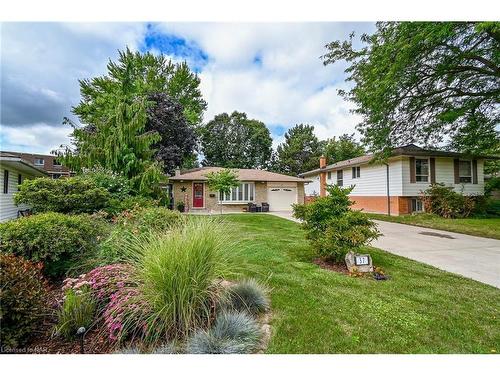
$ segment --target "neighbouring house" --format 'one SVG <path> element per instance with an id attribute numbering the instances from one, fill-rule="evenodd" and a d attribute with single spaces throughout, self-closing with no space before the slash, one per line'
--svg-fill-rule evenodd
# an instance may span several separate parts
<path id="1" fill-rule="evenodd" d="M 220 209 L 221 203 L 223 212 L 241 212 L 248 208 L 248 203 L 253 203 L 258 206 L 267 203 L 270 211 L 292 211 L 292 204 L 304 202 L 304 184 L 309 181 L 304 179 L 256 169 L 233 169 L 236 173 L 240 183 L 238 187 L 232 189 L 231 193 L 225 195 L 216 191 L 212 191 L 208 188 L 206 174 L 210 172 L 218 171 L 222 169 L 218 167 L 204 167 L 184 171 L 176 170 L 175 176 L 170 177 L 168 187 L 174 208 L 180 202 L 184 202 L 188 211 L 215 212 Z"/>
<path id="2" fill-rule="evenodd" d="M 305 172 L 299 175 L 313 180 L 305 186 L 306 201 L 326 194 L 325 184 L 336 184 L 342 186 L 355 186 L 350 195 L 354 209 L 362 209 L 367 212 L 401 215 L 425 210 L 419 197 L 420 193 L 425 190 L 433 183 L 442 183 L 465 195 L 484 195 L 484 160 L 497 157 L 477 156 L 473 158 L 464 154 L 459 153 L 424 149 L 413 144 L 393 149 L 391 155 L 384 164 L 374 162 L 373 155 L 367 155 L 327 165 L 325 157 L 320 158 L 320 168 Z"/>
<path id="3" fill-rule="evenodd" d="M 56 179 L 62 177 L 68 177 L 72 175 L 68 167 L 63 166 L 57 159 L 58 158 L 54 155 L 37 154 L 6 151 L 8 153 L 15 156 L 19 157 L 24 160 L 38 168 L 43 170 L 47 173 L 50 178 Z"/>
<path id="4" fill-rule="evenodd" d="M 28 162 L 17 155 L 5 152 L 0 152 L 0 184 L 3 188 L 0 200 L 0 222 L 19 217 L 24 212 L 30 208 L 25 205 L 15 206 L 13 199 L 14 194 L 18 191 L 18 187 L 25 178 L 31 178 L 47 176 L 47 172 L 34 166 L 34 165 Z"/>

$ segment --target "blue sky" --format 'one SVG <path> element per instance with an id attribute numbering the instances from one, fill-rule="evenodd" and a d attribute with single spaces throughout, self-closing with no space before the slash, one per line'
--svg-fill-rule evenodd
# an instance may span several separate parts
<path id="1" fill-rule="evenodd" d="M 324 45 L 330 41 L 345 38 L 353 31 L 359 34 L 372 31 L 375 25 L 369 23 L 119 23 L 3 23 L 1 38 L 1 149 L 45 153 L 69 142 L 70 127 L 62 125 L 63 116 L 71 116 L 71 108 L 79 102 L 78 80 L 104 74 L 109 59 L 116 59 L 117 51 L 127 46 L 134 50 L 163 53 L 175 61 L 186 60 L 192 69 L 198 73 L 201 80 L 201 89 L 208 106 L 204 118 L 207 122 L 216 114 L 236 110 L 246 112 L 249 117 L 261 120 L 269 127 L 276 145 L 281 141 L 286 130 L 298 123 L 314 124 L 316 133 L 321 140 L 345 133 L 353 133 L 360 119 L 350 113 L 351 105 L 338 97 L 337 90 L 346 87 L 343 65 L 323 66 L 320 56 L 325 53 Z"/>

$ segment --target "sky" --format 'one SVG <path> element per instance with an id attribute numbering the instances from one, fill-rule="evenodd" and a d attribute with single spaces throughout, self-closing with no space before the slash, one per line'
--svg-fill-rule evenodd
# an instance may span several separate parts
<path id="1" fill-rule="evenodd" d="M 361 119 L 351 113 L 352 104 L 343 100 L 336 91 L 348 88 L 343 63 L 324 66 L 320 57 L 326 52 L 324 45 L 333 40 L 344 39 L 353 31 L 358 35 L 375 30 L 374 23 L 327 23 L 50 23 L 2 23 L 0 32 L 1 64 L 0 150 L 46 153 L 70 142 L 71 126 L 62 124 L 64 116 L 77 120 L 71 113 L 72 107 L 78 104 L 80 97 L 78 80 L 105 74 L 107 61 L 117 59 L 118 50 L 128 47 L 134 50 L 165 54 L 175 61 L 186 61 L 201 79 L 200 89 L 208 105 L 203 121 L 210 121 L 216 114 L 238 110 L 265 123 L 271 132 L 274 148 L 282 141 L 285 132 L 296 124 L 303 123 L 314 125 L 316 134 L 321 140 L 347 133 L 356 133 L 355 126 Z"/>

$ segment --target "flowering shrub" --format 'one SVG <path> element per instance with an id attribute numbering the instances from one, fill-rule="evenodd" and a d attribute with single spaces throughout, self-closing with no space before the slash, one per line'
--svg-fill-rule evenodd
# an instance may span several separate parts
<path id="1" fill-rule="evenodd" d="M 141 298 L 132 276 L 133 269 L 130 265 L 124 264 L 113 264 L 96 268 L 89 272 L 81 275 L 77 278 L 69 278 L 64 281 L 63 290 L 83 291 L 89 288 L 103 315 L 104 321 L 104 325 L 110 341 L 119 341 L 121 338 L 139 335 L 143 335 L 146 328 L 145 323 L 141 322 L 140 317 L 148 311 L 147 305 Z"/>
<path id="2" fill-rule="evenodd" d="M 120 200 L 124 199 L 132 194 L 132 187 L 128 178 L 116 172 L 99 167 L 85 170 L 83 174 L 79 177 L 84 180 L 89 181 L 97 187 L 103 188 L 109 192 L 112 198 Z"/>
<path id="3" fill-rule="evenodd" d="M 142 338 L 146 336 L 148 327 L 145 319 L 150 309 L 146 301 L 142 298 L 138 289 L 133 287 L 128 287 L 119 290 L 111 295 L 110 300 L 104 311 L 104 324 L 110 341 L 120 341 L 127 338 Z"/>
<path id="4" fill-rule="evenodd" d="M 131 266 L 126 264 L 113 264 L 96 268 L 89 272 L 81 275 L 77 278 L 69 278 L 63 281 L 63 290 L 71 289 L 76 290 L 86 286 L 90 286 L 92 292 L 100 305 L 104 305 L 108 303 L 112 295 L 126 286 L 134 285 L 133 284 L 131 276 L 133 270 Z"/>
<path id="5" fill-rule="evenodd" d="M 10 346 L 15 347 L 19 345 L 23 345 L 32 333 L 42 318 L 46 305 L 45 305 L 47 289 L 47 284 L 41 272 L 42 264 L 35 264 L 15 255 L 9 254 L 0 254 L 0 298 L 1 302 L 0 307 L 0 326 L 1 330 L 0 334 L 2 346 L 6 347 Z"/>

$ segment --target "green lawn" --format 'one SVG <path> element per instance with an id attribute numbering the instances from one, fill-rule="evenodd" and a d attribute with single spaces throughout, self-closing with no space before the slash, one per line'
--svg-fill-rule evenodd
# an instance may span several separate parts
<path id="1" fill-rule="evenodd" d="M 444 230 L 478 236 L 500 239 L 500 218 L 476 218 L 454 219 L 447 219 L 432 215 L 426 214 L 395 216 L 390 216 L 379 214 L 366 214 L 375 219 L 413 225 L 430 228 Z"/>
<path id="2" fill-rule="evenodd" d="M 273 334 L 267 353 L 483 353 L 500 352 L 500 290 L 495 288 L 442 271 L 435 268 L 372 248 L 367 249 L 373 258 L 375 265 L 384 267 L 392 280 L 377 282 L 370 279 L 353 278 L 342 274 L 324 270 L 311 263 L 313 255 L 298 224 L 266 214 L 224 215 L 228 225 L 241 241 L 239 246 L 243 257 L 243 273 L 265 282 L 272 289 L 272 324 Z"/>

